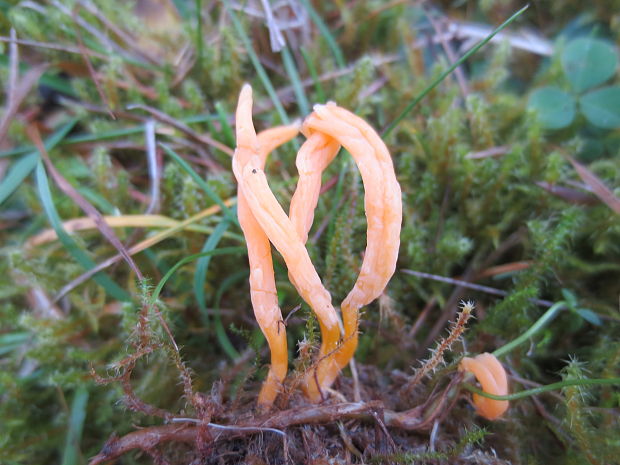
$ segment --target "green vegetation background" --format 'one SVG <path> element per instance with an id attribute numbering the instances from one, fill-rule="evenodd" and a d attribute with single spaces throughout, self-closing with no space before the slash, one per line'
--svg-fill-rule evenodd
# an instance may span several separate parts
<path id="1" fill-rule="evenodd" d="M 304 21 L 284 35 L 288 47 L 274 53 L 265 20 L 247 13 L 259 3 L 176 1 L 178 15 L 156 19 L 124 2 L 0 2 L 2 36 L 14 28 L 19 39 L 58 45 L 59 49 L 20 44 L 19 87 L 41 63 L 48 65 L 8 123 L 0 159 L 0 463 L 83 463 L 100 449 L 112 431 L 121 434 L 161 421 L 125 407 L 120 383 L 96 385 L 89 370 L 112 376 L 131 349 L 141 304 L 175 263 L 194 254 L 222 248 L 222 255 L 198 258 L 179 268 L 163 287 L 158 305 L 194 377 L 194 391 L 205 392 L 226 373 L 225 402 L 251 403 L 264 373 L 267 353 L 250 308 L 244 241 L 237 223 L 225 214 L 201 215 L 185 229 L 172 225 L 236 196 L 229 155 L 205 142 L 205 136 L 234 149 L 233 112 L 242 82 L 253 83 L 256 125 L 260 130 L 305 116 L 313 103 L 334 100 L 383 130 L 451 64 L 444 44 L 434 40 L 452 24 L 471 22 L 492 29 L 524 5 L 514 1 L 381 2 L 375 1 L 295 2 Z M 508 30 L 527 30 L 540 41 L 547 37 L 554 51 L 548 56 L 520 49 L 507 40 L 489 44 L 431 92 L 386 137 L 403 191 L 404 215 L 399 263 L 385 297 L 365 309 L 357 361 L 387 375 L 397 369 L 409 375 L 453 317 L 459 299 L 476 300 L 476 318 L 448 363 L 465 353 L 492 351 L 526 331 L 551 302 L 565 301 L 568 310 L 502 361 L 521 379 L 543 384 L 574 378 L 620 377 L 620 200 L 620 136 L 616 90 L 598 103 L 606 112 L 607 127 L 588 115 L 562 58 L 568 44 L 577 38 L 602 41 L 617 56 L 620 37 L 620 2 L 614 0 L 533 2 Z M 505 421 L 485 423 L 461 400 L 449 415 L 457 426 L 453 446 L 472 425 L 484 423 L 489 434 L 475 446 L 514 463 L 616 463 L 620 454 L 620 395 L 617 386 L 566 388 L 558 393 L 514 402 Z M 323 177 L 333 187 L 321 196 L 308 249 L 336 304 L 355 282 L 365 241 L 362 185 L 354 164 L 342 154 Z M 66 235 L 60 222 L 86 216 L 72 197 L 61 191 L 26 131 L 36 120 L 54 166 L 78 192 L 104 215 L 145 215 L 152 184 L 145 147 L 145 121 L 157 120 L 157 156 L 160 175 L 156 225 L 114 228 L 127 246 L 165 230 L 162 240 L 133 258 L 148 282 L 141 283 L 123 260 L 66 293 L 57 303 L 50 302 L 68 283 L 117 252 L 97 229 Z M 152 312 L 153 335 L 164 349 L 140 359 L 132 377 L 135 394 L 156 406 L 190 416 L 165 334 Z M 267 169 L 271 187 L 286 206 L 295 184 L 294 158 L 299 143 L 290 143 L 273 155 Z M 291 359 L 297 358 L 296 341 L 317 339 L 308 308 L 302 307 L 288 323 Z M 275 264 L 281 306 L 285 315 L 301 303 L 276 253 Z M 404 269 L 466 280 L 501 290 L 503 297 L 405 273 Z M 11 81 L 11 47 L 3 43 L 0 70 L 3 84 Z M 574 99 L 574 115 L 566 124 L 553 119 L 567 99 Z M 30 239 L 51 226 L 61 238 L 36 245 Z M 599 85 L 617 89 L 617 65 Z M 532 93 L 551 87 L 562 93 L 530 100 Z M 466 40 L 448 40 L 448 47 L 459 57 Z M 121 463 L 148 463 L 148 457 L 129 456 Z M 5 85 L 5 115 L 15 95 Z M 410 447 L 426 446 L 428 438 L 416 438 Z M 143 40 L 126 41 L 114 28 Z M 157 34 L 160 20 L 171 35 Z M 413 327 L 425 307 L 430 306 L 419 326 Z M 92 53 L 85 66 L 84 48 Z"/>

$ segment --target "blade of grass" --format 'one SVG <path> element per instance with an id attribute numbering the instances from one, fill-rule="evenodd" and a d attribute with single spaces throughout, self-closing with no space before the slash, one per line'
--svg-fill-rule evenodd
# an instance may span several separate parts
<path id="1" fill-rule="evenodd" d="M 206 298 L 204 289 L 205 285 L 208 268 L 211 260 L 211 256 L 204 256 L 199 259 L 196 265 L 194 276 L 194 281 L 193 285 L 194 289 L 194 293 L 201 313 L 206 314 Z M 223 219 L 217 226 L 214 231 L 205 242 L 201 251 L 203 253 L 215 250 L 223 235 L 230 225 L 230 221 L 227 219 Z"/>
<path id="2" fill-rule="evenodd" d="M 142 251 L 170 237 L 176 233 L 185 229 L 190 225 L 199 221 L 220 211 L 219 205 L 214 205 L 181 222 L 176 225 L 158 233 L 153 236 L 142 241 L 132 246 L 128 250 L 129 254 L 133 255 Z M 105 260 L 92 269 L 73 280 L 61 289 L 58 294 L 54 297 L 53 302 L 57 302 L 61 298 L 77 286 L 88 279 L 93 275 L 117 262 L 122 258 L 119 253 Z M 224 204 L 232 205 L 235 200 L 229 199 Z"/>
<path id="3" fill-rule="evenodd" d="M 0 205 L 19 187 L 27 176 L 29 176 L 32 171 L 35 167 L 39 158 L 38 153 L 30 153 L 13 163 L 6 176 L 0 184 Z"/>
<path id="4" fill-rule="evenodd" d="M 151 106 L 140 104 L 132 104 L 127 106 L 128 111 L 136 109 L 142 110 L 150 114 L 155 119 L 180 131 L 193 140 L 198 143 L 215 148 L 230 156 L 234 155 L 234 149 L 219 142 L 204 134 L 201 134 L 193 130 L 188 126 L 170 115 Z"/>
<path id="5" fill-rule="evenodd" d="M 511 351 L 522 343 L 529 341 L 531 337 L 552 321 L 561 311 L 567 308 L 565 301 L 560 301 L 551 306 L 530 328 L 512 341 L 497 349 L 493 353 L 496 357 L 500 357 Z"/>
<path id="6" fill-rule="evenodd" d="M 41 160 L 39 160 L 36 170 L 36 180 L 39 196 L 41 203 L 51 225 L 55 231 L 58 238 L 68 252 L 84 269 L 89 270 L 93 269 L 95 265 L 94 261 L 84 252 L 63 228 L 62 223 L 54 204 L 46 172 Z M 131 301 L 130 295 L 113 281 L 106 273 L 99 272 L 93 275 L 94 280 L 105 289 L 106 293 L 118 300 L 125 301 Z"/>
<path id="7" fill-rule="evenodd" d="M 310 113 L 310 106 L 305 93 L 304 87 L 302 83 L 292 55 L 289 49 L 286 46 L 282 49 L 281 54 L 286 71 L 293 87 L 301 115 L 306 115 Z"/>
<path id="8" fill-rule="evenodd" d="M 172 149 L 167 145 L 163 143 L 158 143 L 171 158 L 203 189 L 209 198 L 219 205 L 222 210 L 229 220 L 238 225 L 239 224 L 235 214 L 233 213 L 231 209 L 226 206 L 223 201 L 194 170 L 193 170 L 189 164 Z"/>
<path id="9" fill-rule="evenodd" d="M 80 209 L 95 221 L 100 232 L 121 255 L 140 281 L 144 279 L 140 270 L 127 251 L 124 245 L 116 235 L 113 229 L 108 226 L 100 212 L 78 192 L 76 188 L 67 181 L 64 177 L 55 167 L 51 160 L 47 151 L 42 142 L 38 130 L 34 125 L 27 127 L 27 133 L 37 148 L 46 166 L 58 187 L 78 205 Z"/>
<path id="10" fill-rule="evenodd" d="M 562 389 L 566 387 L 573 386 L 609 385 L 620 385 L 620 378 L 586 379 L 570 379 L 526 390 L 503 396 L 495 395 L 486 392 L 474 386 L 467 383 L 462 383 L 464 388 L 479 395 L 490 399 L 512 401 L 539 394 L 550 391 Z"/>
<path id="11" fill-rule="evenodd" d="M 235 349 L 227 335 L 221 319 L 221 299 L 224 293 L 234 285 L 248 277 L 249 273 L 247 270 L 241 270 L 229 276 L 219 285 L 215 298 L 215 327 L 217 340 L 224 351 L 232 360 L 237 360 L 240 356 L 239 352 Z"/>
<path id="12" fill-rule="evenodd" d="M 142 228 L 169 228 L 178 226 L 181 222 L 177 220 L 161 215 L 123 215 L 119 216 L 104 216 L 104 220 L 110 227 L 115 228 L 133 227 Z M 62 223 L 63 228 L 69 233 L 88 230 L 97 228 L 93 220 L 87 217 L 81 217 L 67 220 Z M 26 243 L 26 247 L 36 246 L 56 240 L 57 236 L 55 230 L 48 229 L 34 236 L 30 237 Z M 191 224 L 183 228 L 189 231 L 205 234 L 213 234 L 214 228 L 205 226 Z M 227 232 L 223 235 L 244 244 L 245 240 L 241 234 Z"/>
<path id="13" fill-rule="evenodd" d="M 341 163 L 338 180 L 336 188 L 336 193 L 333 202 L 334 202 L 329 214 L 330 216 L 330 221 L 328 227 L 328 237 L 333 237 L 335 231 L 336 223 L 338 215 L 338 211 L 341 207 L 341 201 L 343 196 L 344 186 L 344 181 L 349 165 L 349 158 L 345 158 Z"/>
<path id="14" fill-rule="evenodd" d="M 77 95 L 71 86 L 69 80 L 55 75 L 48 71 L 39 78 L 39 85 L 44 86 L 57 91 L 65 95 L 77 98 Z M 25 73 L 33 67 L 24 61 L 20 61 L 19 66 L 20 73 Z M 9 63 L 9 57 L 5 54 L 0 54 L 0 67 L 8 67 Z"/>
<path id="15" fill-rule="evenodd" d="M 82 463 L 80 448 L 80 444 L 84 423 L 86 416 L 86 409 L 89 396 L 89 392 L 85 386 L 80 386 L 76 391 L 72 402 L 68 428 L 63 454 L 62 465 L 78 465 Z"/>
<path id="16" fill-rule="evenodd" d="M 197 61 L 199 69 L 202 70 L 203 68 L 203 59 L 204 55 L 203 46 L 202 18 L 202 0 L 195 0 L 194 5 L 195 3 L 196 29 L 196 37 L 195 37 Z"/>
<path id="17" fill-rule="evenodd" d="M 439 76 L 412 101 L 407 106 L 382 133 L 382 138 L 386 138 L 407 114 L 429 93 L 450 74 L 485 45 L 498 33 L 508 26 L 529 8 L 529 4 L 519 10 L 495 29 L 488 36 L 473 47 L 454 63 Z M 306 0 L 301 0 L 305 2 Z"/>
<path id="18" fill-rule="evenodd" d="M 62 140 L 58 145 L 65 145 L 94 142 L 113 139 L 122 138 L 132 135 L 142 134 L 144 131 L 144 125 L 117 130 L 105 131 L 100 133 L 90 134 L 80 134 L 68 137 Z M 187 124 L 194 124 L 217 120 L 219 116 L 207 114 L 205 115 L 196 115 L 189 117 L 180 119 L 181 122 Z M 24 154 L 32 151 L 36 148 L 32 145 L 28 146 L 23 146 L 0 152 L 0 158 L 16 156 Z"/>
<path id="19" fill-rule="evenodd" d="M 305 62 L 312 79 L 315 89 L 319 103 L 325 103 L 326 101 L 325 93 L 320 80 L 318 73 L 310 56 L 304 47 L 300 47 L 300 51 Z"/>
<path id="20" fill-rule="evenodd" d="M 179 268 L 201 257 L 210 256 L 241 254 L 247 253 L 246 247 L 223 247 L 223 248 L 212 250 L 207 252 L 203 252 L 191 255 L 184 258 L 175 264 L 162 278 L 152 293 L 149 304 L 153 306 L 156 302 L 165 284 Z"/>
<path id="21" fill-rule="evenodd" d="M 227 12 L 231 18 L 234 26 L 244 45 L 252 63 L 261 81 L 274 105 L 275 108 L 283 124 L 289 124 L 289 119 L 270 80 L 268 75 L 261 63 L 255 51 L 254 51 L 251 39 L 246 32 L 236 14 L 231 7 L 228 0 L 223 0 L 223 2 Z"/>
<path id="22" fill-rule="evenodd" d="M 20 347 L 24 344 L 30 339 L 32 335 L 27 332 L 12 332 L 0 336 L 0 356 L 4 355 L 13 351 Z"/>
<path id="23" fill-rule="evenodd" d="M 333 54 L 339 68 L 344 68 L 346 64 L 344 58 L 342 51 L 338 45 L 329 28 L 318 13 L 311 4 L 309 0 L 301 0 L 301 2 L 309 14 L 312 20 L 316 25 L 326 41 Z"/>
<path id="24" fill-rule="evenodd" d="M 234 133 L 232 128 L 228 122 L 228 115 L 225 108 L 221 102 L 217 102 L 215 105 L 215 109 L 217 113 L 217 116 L 221 125 L 221 131 L 226 142 L 226 144 L 232 147 L 236 146 L 236 142 Z"/>
<path id="25" fill-rule="evenodd" d="M 35 169 L 39 155 L 38 151 L 35 151 L 18 160 L 12 165 L 10 170 L 0 184 L 0 205 L 17 189 L 28 175 Z M 59 143 L 74 126 L 77 122 L 77 119 L 72 119 L 51 135 L 44 143 L 46 150 L 51 150 L 59 144 Z"/>
<path id="26" fill-rule="evenodd" d="M 571 157 L 567 156 L 567 158 L 573 166 L 582 180 L 587 184 L 595 195 L 605 204 L 616 213 L 620 215 L 620 199 L 614 195 L 614 193 L 593 173 L 584 166 Z"/>

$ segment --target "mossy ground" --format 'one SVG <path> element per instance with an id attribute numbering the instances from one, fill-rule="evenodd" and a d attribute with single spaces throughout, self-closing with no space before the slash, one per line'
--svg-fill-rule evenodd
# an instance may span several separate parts
<path id="1" fill-rule="evenodd" d="M 347 368 L 335 386 L 334 405 L 353 401 L 358 393 L 369 408 L 355 414 L 311 410 L 299 423 L 290 419 L 309 408 L 294 386 L 297 376 L 309 367 L 319 336 L 318 325 L 289 282 L 281 256 L 274 257 L 281 308 L 287 320 L 291 365 L 289 388 L 271 415 L 261 416 L 253 407 L 269 355 L 250 307 L 244 239 L 233 217 L 212 208 L 235 198 L 229 151 L 234 147 L 233 113 L 241 84 L 251 81 L 255 95 L 255 124 L 259 130 L 304 117 L 312 103 L 332 100 L 362 116 L 381 132 L 451 64 L 472 37 L 440 37 L 461 21 L 489 31 L 523 6 L 515 1 L 451 2 L 301 1 L 275 11 L 287 48 L 274 53 L 260 2 L 142 2 L 62 1 L 0 2 L 2 35 L 49 45 L 4 44 L 0 73 L 5 84 L 5 138 L 0 137 L 0 462 L 82 464 L 100 451 L 113 432 L 121 436 L 147 428 L 139 443 L 149 451 L 130 451 L 116 463 L 502 463 L 613 464 L 620 457 L 619 386 L 576 386 L 515 401 L 502 421 L 488 422 L 475 415 L 455 367 L 464 354 L 492 351 L 523 334 L 551 304 L 564 301 L 566 310 L 528 341 L 502 358 L 515 391 L 564 380 L 620 377 L 620 217 L 617 212 L 620 177 L 620 129 L 599 130 L 580 117 L 562 131 L 546 131 L 526 105 L 531 90 L 544 85 L 565 86 L 558 50 L 574 36 L 599 36 L 616 45 L 620 39 L 620 4 L 615 0 L 536 2 L 509 26 L 511 31 L 531 30 L 540 44 L 548 37 L 555 52 L 548 57 L 506 41 L 488 44 L 426 96 L 386 137 L 403 191 L 404 213 L 399 264 L 384 296 L 364 310 L 357 360 L 358 383 Z M 354 164 L 343 152 L 328 170 L 307 249 L 336 304 L 343 299 L 357 276 L 366 237 L 362 184 Z M 85 217 L 78 196 L 104 214 L 121 218 L 113 229 L 126 248 L 150 239 L 149 246 L 132 256 L 144 280 L 122 259 L 79 285 L 74 279 L 118 252 L 95 225 L 69 236 L 61 222 Z M 476 308 L 464 335 L 444 356 L 444 363 L 410 391 L 403 389 L 455 319 L 460 300 L 475 300 Z M 295 186 L 297 141 L 277 150 L 266 167 L 272 189 L 286 206 Z M 223 424 L 283 427 L 287 443 L 275 432 L 222 432 L 208 428 L 187 423 L 170 423 L 172 416 Z M 155 307 L 150 304 L 155 287 L 177 262 L 200 252 L 167 280 Z M 496 288 L 501 295 L 425 277 L 405 269 Z M 389 415 L 415 408 L 416 428 L 398 428 Z M 607 198 L 580 174 L 569 156 L 595 176 L 612 193 Z M 34 145 L 39 132 L 51 160 L 45 165 Z M 146 447 L 147 432 L 171 440 Z M 51 165 L 75 190 L 61 190 Z M 149 121 L 155 121 L 156 146 L 149 148 Z M 60 240 L 37 235 L 52 226 Z M 97 377 L 120 377 L 115 382 L 97 383 Z M 165 330 L 167 325 L 178 346 L 178 353 Z"/>

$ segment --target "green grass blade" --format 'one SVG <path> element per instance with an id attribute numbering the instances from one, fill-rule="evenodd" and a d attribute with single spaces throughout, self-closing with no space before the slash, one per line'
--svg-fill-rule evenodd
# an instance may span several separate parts
<path id="1" fill-rule="evenodd" d="M 349 166 L 349 159 L 345 158 L 341 163 L 337 185 L 332 207 L 329 214 L 330 216 L 330 221 L 328 227 L 328 237 L 332 237 L 334 235 L 336 223 L 338 216 L 338 211 L 341 207 L 340 203 L 342 199 L 344 190 L 344 182 Z"/>
<path id="2" fill-rule="evenodd" d="M 61 77 L 55 74 L 55 70 L 53 69 L 42 74 L 38 81 L 39 86 L 44 86 L 57 91 L 68 96 L 77 98 L 77 95 L 68 79 Z M 0 54 L 0 67 L 9 68 L 9 56 L 6 54 Z M 26 72 L 32 67 L 23 60 L 19 64 L 19 71 L 21 75 Z"/>
<path id="3" fill-rule="evenodd" d="M 5 177 L 0 184 L 0 205 L 17 189 L 28 175 L 35 169 L 39 155 L 37 150 L 25 156 L 14 163 Z M 73 119 L 60 128 L 47 139 L 44 144 L 48 151 L 54 148 L 76 124 L 77 119 Z"/>
<path id="4" fill-rule="evenodd" d="M 30 153 L 13 163 L 5 178 L 4 178 L 0 184 L 0 205 L 21 185 L 24 180 L 32 171 L 36 166 L 39 155 L 38 153 Z"/>
<path id="5" fill-rule="evenodd" d="M 485 38 L 467 52 L 451 66 L 447 69 L 437 78 L 412 101 L 407 106 L 382 133 L 382 138 L 386 138 L 407 114 L 430 92 L 449 75 L 457 68 L 489 42 L 492 38 L 515 20 L 530 7 L 526 5 L 515 13 L 503 23 L 495 29 Z"/>
<path id="6" fill-rule="evenodd" d="M 503 396 L 490 394 L 474 386 L 467 383 L 462 384 L 464 388 L 479 395 L 490 399 L 511 401 L 516 400 L 550 391 L 562 389 L 566 387 L 573 386 L 609 385 L 620 385 L 620 378 L 614 378 L 592 379 L 585 378 L 583 379 L 570 379 L 526 390 Z"/>
<path id="7" fill-rule="evenodd" d="M 313 82 L 319 103 L 325 103 L 326 101 L 325 93 L 319 78 L 316 68 L 313 63 L 312 59 L 304 47 L 300 47 L 300 51 L 313 81 Z"/>
<path id="8" fill-rule="evenodd" d="M 222 255 L 243 254 L 247 252 L 246 247 L 223 247 L 223 248 L 212 250 L 208 252 L 203 252 L 191 255 L 182 259 L 171 268 L 168 271 L 162 278 L 152 293 L 150 301 L 150 305 L 154 305 L 156 302 L 165 284 L 179 268 L 201 257 Z"/>
<path id="9" fill-rule="evenodd" d="M 194 275 L 194 292 L 199 308 L 202 313 L 206 314 L 206 298 L 204 288 L 208 269 L 212 256 L 208 255 L 200 258 L 197 263 Z M 213 232 L 205 242 L 201 252 L 205 253 L 216 249 L 222 237 L 230 225 L 229 219 L 225 219 L 218 224 Z"/>
<path id="10" fill-rule="evenodd" d="M 307 97 L 306 98 L 304 87 L 302 83 L 292 55 L 288 47 L 284 47 L 281 52 L 281 54 L 285 68 L 294 90 L 301 115 L 304 116 L 310 113 L 310 106 Z"/>
<path id="11" fill-rule="evenodd" d="M 39 197 L 44 210 L 51 225 L 55 231 L 59 240 L 72 257 L 86 270 L 92 269 L 96 264 L 77 244 L 69 234 L 65 230 L 54 204 L 46 172 L 42 162 L 39 160 L 36 170 L 36 179 Z M 121 301 L 131 301 L 131 296 L 119 286 L 105 273 L 99 272 L 93 276 L 94 281 L 102 286 L 109 295 Z"/>
<path id="12" fill-rule="evenodd" d="M 188 163 L 166 144 L 160 143 L 160 145 L 164 150 L 187 174 L 191 176 L 194 181 L 204 190 L 208 197 L 216 203 L 222 210 L 229 220 L 238 225 L 239 224 L 235 212 L 225 205 L 223 201 L 208 185 L 192 168 Z"/>
<path id="13" fill-rule="evenodd" d="M 300 0 L 309 14 L 312 20 L 316 25 L 326 41 L 333 54 L 339 68 L 344 68 L 346 64 L 343 53 L 334 37 L 326 24 L 318 13 L 311 4 L 309 0 Z"/>
<path id="14" fill-rule="evenodd" d="M 528 341 L 539 331 L 547 325 L 563 310 L 567 309 L 566 302 L 562 301 L 556 303 L 547 310 L 530 328 L 512 341 L 497 349 L 493 353 L 496 357 L 500 357 L 508 353 L 518 346 Z"/>
<path id="15" fill-rule="evenodd" d="M 248 278 L 249 272 L 246 270 L 241 270 L 227 277 L 219 286 L 215 298 L 215 327 L 217 340 L 224 351 L 232 360 L 238 359 L 240 355 L 230 341 L 227 335 L 221 319 L 221 314 L 220 310 L 221 306 L 221 298 L 226 291 L 234 285 Z"/>
<path id="16" fill-rule="evenodd" d="M 76 391 L 72 402 L 68 428 L 63 454 L 62 465 L 80 465 L 82 462 L 80 448 L 80 443 L 84 424 L 86 416 L 86 410 L 89 396 L 89 392 L 85 386 L 80 386 Z"/>
<path id="17" fill-rule="evenodd" d="M 215 109 L 217 113 L 218 118 L 221 125 L 221 129 L 225 144 L 231 147 L 236 147 L 236 141 L 233 129 L 228 122 L 228 115 L 222 103 L 218 101 L 215 105 Z"/>
<path id="18" fill-rule="evenodd" d="M 13 351 L 20 347 L 30 339 L 31 334 L 27 332 L 13 332 L 1 335 L 0 336 L 0 356 L 4 355 Z"/>
<path id="19" fill-rule="evenodd" d="M 271 99 L 278 114 L 283 124 L 289 124 L 289 119 L 266 72 L 253 48 L 252 42 L 249 36 L 248 36 L 236 14 L 230 6 L 228 0 L 224 0 L 224 5 L 227 11 L 230 16 L 234 26 L 244 45 L 252 63 L 262 83 Z"/>

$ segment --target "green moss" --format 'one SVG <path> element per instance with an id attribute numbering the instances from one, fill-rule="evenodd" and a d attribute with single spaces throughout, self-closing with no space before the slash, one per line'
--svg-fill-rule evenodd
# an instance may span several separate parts
<path id="1" fill-rule="evenodd" d="M 604 324 L 597 327 L 574 311 L 567 311 L 502 360 L 519 376 L 544 385 L 561 379 L 618 377 L 618 298 L 620 278 L 620 218 L 585 185 L 565 156 L 577 158 L 618 197 L 618 131 L 603 132 L 577 124 L 557 132 L 546 131 L 525 108 L 529 90 L 544 85 L 567 86 L 557 54 L 547 59 L 505 44 L 490 44 L 460 67 L 468 84 L 466 93 L 451 76 L 428 94 L 386 138 L 403 192 L 403 220 L 398 268 L 386 292 L 393 301 L 389 323 L 381 320 L 378 302 L 364 308 L 358 354 L 363 395 L 408 408 L 450 380 L 453 366 L 438 374 L 411 399 L 395 399 L 387 387 L 416 364 L 415 353 L 427 353 L 421 341 L 437 339 L 455 298 L 476 299 L 478 313 L 464 339 L 468 351 L 492 350 L 524 333 L 544 311 L 539 301 L 562 302 L 567 289 Z M 247 285 L 230 285 L 229 278 L 247 272 L 247 257 L 221 256 L 212 259 L 205 285 L 205 310 L 200 310 L 193 285 L 196 262 L 185 265 L 164 286 L 157 309 L 148 308 L 146 322 L 139 315 L 150 291 L 121 260 L 105 271 L 132 295 L 135 302 L 118 302 L 90 278 L 56 302 L 55 294 L 84 271 L 57 240 L 33 246 L 27 239 L 49 227 L 33 177 L 28 177 L 0 207 L 0 463 L 56 463 L 65 458 L 73 398 L 80 388 L 89 391 L 80 451 L 83 457 L 93 456 L 112 432 L 127 433 L 136 425 L 158 424 L 159 420 L 127 408 L 118 382 L 95 387 L 90 376 L 91 364 L 100 376 L 121 374 L 131 354 L 149 352 L 136 363 L 131 383 L 139 397 L 179 415 L 194 415 L 196 409 L 178 381 L 185 367 L 193 372 L 193 389 L 208 393 L 213 382 L 226 377 L 222 403 L 229 408 L 252 404 L 268 359 L 265 343 L 252 318 Z M 234 146 L 234 110 L 241 83 L 252 82 L 258 131 L 281 120 L 224 6 L 202 2 L 202 37 L 197 37 L 195 14 L 186 14 L 176 46 L 202 41 L 202 55 L 185 70 L 166 56 L 151 64 L 83 8 L 76 12 L 101 35 L 79 29 L 86 47 L 106 58 L 90 57 L 102 90 L 118 118 L 111 119 L 81 54 L 20 45 L 21 60 L 31 66 L 42 63 L 76 93 L 76 101 L 47 112 L 35 84 L 8 128 L 7 146 L 24 149 L 0 158 L 0 171 L 7 173 L 33 147 L 24 122 L 39 114 L 43 140 L 58 126 L 56 117 L 79 116 L 79 126 L 49 154 L 60 173 L 104 214 L 144 214 L 151 182 L 144 152 L 143 111 L 126 108 L 137 103 L 148 105 L 229 146 Z M 312 2 L 331 33 L 320 29 L 315 20 L 286 29 L 285 36 L 309 101 L 322 94 L 363 117 L 380 132 L 450 64 L 427 13 L 438 13 L 402 2 L 337 2 L 328 5 Z M 429 448 L 427 436 L 397 432 L 397 449 L 389 460 L 405 463 L 464 462 L 488 459 L 491 446 L 500 458 L 517 463 L 612 463 L 618 455 L 617 387 L 566 388 L 560 398 L 542 394 L 536 401 L 520 400 L 501 423 L 488 424 L 489 436 L 473 426 L 478 421 L 460 400 L 442 418 L 435 450 Z M 341 153 L 322 179 L 341 181 L 321 195 L 308 245 L 310 255 L 337 307 L 357 278 L 366 240 L 362 184 L 356 167 Z M 512 28 L 527 24 L 552 39 L 595 34 L 618 38 L 617 0 L 533 6 Z M 237 190 L 228 155 L 196 140 L 159 121 L 156 139 L 173 147 L 221 200 L 234 200 Z M 0 24 L 7 37 L 9 22 L 20 38 L 76 47 L 75 20 L 52 6 L 12 2 Z M 214 205 L 199 183 L 157 150 L 161 169 L 159 214 L 181 221 Z M 198 252 L 223 215 L 203 218 L 198 231 L 181 230 L 133 258 L 154 285 L 178 260 Z M 298 109 L 280 54 L 271 52 L 267 27 L 235 5 L 235 11 L 291 120 Z M 287 321 L 291 365 L 298 376 L 311 365 L 321 338 L 317 321 L 306 304 Z M 295 185 L 296 140 L 270 157 L 266 168 L 271 189 L 286 208 Z M 448 19 L 496 24 L 507 16 L 515 2 L 488 2 L 478 5 L 441 1 Z M 95 2 L 110 23 L 138 37 L 150 27 L 133 13 L 133 3 Z M 118 253 L 98 231 L 76 232 L 72 238 L 97 264 Z M 302 302 L 289 280 L 281 255 L 274 253 L 278 297 L 285 313 Z M 405 268 L 493 287 L 508 295 L 503 297 L 404 274 Z M 49 176 L 54 203 L 63 221 L 86 216 L 73 200 L 56 187 Z M 116 228 L 120 241 L 130 247 L 162 228 Z M 241 231 L 234 225 L 221 237 L 220 246 L 239 245 Z M 434 304 L 411 336 L 412 327 L 431 300 Z M 75 133 L 92 135 L 90 142 L 70 143 Z M 160 316 L 173 333 L 181 355 L 172 346 Z M 8 58 L 0 66 L 2 82 L 9 80 Z M 211 156 L 224 170 L 196 161 Z M 254 357 L 230 361 L 250 347 Z M 128 464 L 147 459 L 128 456 Z M 349 379 L 336 386 L 346 392 Z M 566 190 L 551 194 L 549 185 Z M 121 138 L 113 132 L 130 128 Z"/>

